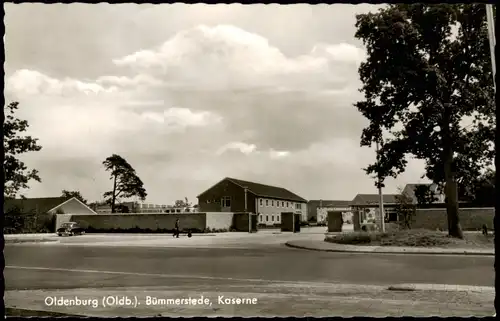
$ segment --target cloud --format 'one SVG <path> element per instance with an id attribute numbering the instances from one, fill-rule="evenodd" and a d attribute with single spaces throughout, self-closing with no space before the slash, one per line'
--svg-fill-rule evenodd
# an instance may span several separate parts
<path id="1" fill-rule="evenodd" d="M 162 113 L 148 112 L 144 112 L 141 116 L 146 119 L 169 126 L 178 127 L 183 127 L 181 128 L 192 126 L 196 127 L 201 126 L 205 126 L 211 124 L 216 123 L 221 121 L 221 117 L 217 116 L 212 113 L 207 111 L 201 112 L 193 112 L 187 108 L 172 107 L 166 110 Z"/>
<path id="2" fill-rule="evenodd" d="M 205 89 L 220 89 L 227 90 L 232 88 L 265 87 L 285 86 L 302 89 L 320 84 L 342 82 L 343 75 L 337 74 L 343 70 L 337 63 L 358 64 L 362 58 L 363 53 L 361 49 L 346 43 L 335 45 L 321 44 L 313 48 L 309 54 L 293 57 L 287 57 L 277 48 L 271 45 L 267 39 L 261 36 L 230 25 L 219 25 L 211 27 L 203 25 L 180 32 L 165 42 L 158 48 L 154 50 L 143 50 L 112 60 L 116 65 L 129 67 L 140 74 L 144 73 L 163 78 L 165 82 L 183 86 L 196 87 L 201 86 Z"/>
<path id="3" fill-rule="evenodd" d="M 18 94 L 37 95 L 71 96 L 76 94 L 95 95 L 103 93 L 110 93 L 114 92 L 118 89 L 113 86 L 107 88 L 99 85 L 97 83 L 87 82 L 67 78 L 63 80 L 52 78 L 37 71 L 25 69 L 21 69 L 13 73 L 9 78 L 7 84 L 7 90 Z"/>
<path id="4" fill-rule="evenodd" d="M 227 144 L 218 149 L 216 153 L 217 155 L 221 155 L 228 151 L 235 150 L 247 155 L 252 153 L 257 150 L 255 149 L 257 148 L 255 144 L 249 144 L 242 142 L 231 142 Z"/>
<path id="5" fill-rule="evenodd" d="M 115 87 L 123 87 L 146 86 L 159 86 L 163 85 L 163 82 L 148 75 L 141 74 L 133 77 L 117 76 L 102 76 L 97 79 L 96 83 L 100 85 Z"/>
<path id="6" fill-rule="evenodd" d="M 286 157 L 290 155 L 290 152 L 288 151 L 280 151 L 270 150 L 269 153 L 271 159 L 280 159 Z"/>

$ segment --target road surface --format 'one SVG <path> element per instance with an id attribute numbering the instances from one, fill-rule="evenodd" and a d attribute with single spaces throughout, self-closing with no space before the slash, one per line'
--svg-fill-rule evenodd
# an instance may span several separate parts
<path id="1" fill-rule="evenodd" d="M 136 293 L 177 296 L 207 295 L 216 298 L 219 293 L 234 295 L 253 295 L 268 303 L 256 310 L 249 307 L 236 309 L 223 306 L 207 311 L 173 309 L 158 306 L 156 310 L 137 310 L 95 309 L 72 312 L 99 316 L 160 314 L 165 315 L 224 315 L 228 316 L 275 315 L 302 315 L 325 316 L 333 314 L 328 308 L 331 304 L 341 305 L 333 315 L 350 316 L 355 315 L 395 315 L 466 315 L 472 311 L 474 315 L 488 315 L 490 308 L 483 305 L 489 303 L 491 296 L 477 298 L 474 304 L 470 296 L 451 300 L 452 294 L 425 294 L 421 299 L 413 297 L 411 293 L 391 293 L 380 291 L 381 287 L 397 283 L 430 283 L 487 286 L 493 286 L 494 278 L 493 257 L 360 254 L 319 252 L 288 248 L 281 244 L 253 245 L 245 249 L 236 247 L 220 248 L 174 248 L 124 247 L 58 244 L 54 245 L 34 244 L 6 245 L 5 252 L 6 304 L 27 305 L 34 309 L 43 308 L 43 298 L 54 295 L 78 295 L 82 297 L 108 294 L 132 296 Z M 287 308 L 292 301 L 297 308 L 293 310 Z M 68 312 L 60 308 L 53 311 Z M 415 302 L 424 299 L 420 306 Z"/>
<path id="2" fill-rule="evenodd" d="M 6 246 L 5 251 L 6 266 L 44 268 L 48 270 L 17 269 L 7 268 L 4 273 L 7 279 L 6 289 L 33 289 L 40 288 L 81 287 L 90 286 L 86 280 L 71 274 L 70 270 L 90 270 L 122 272 L 123 276 L 110 278 L 107 274 L 99 275 L 95 273 L 91 275 L 94 284 L 106 286 L 116 286 L 158 284 L 159 280 L 150 281 L 133 273 L 185 275 L 193 279 L 204 277 L 253 279 L 288 281 L 302 281 L 338 283 L 378 284 L 411 283 L 431 283 L 493 286 L 494 280 L 493 257 L 397 255 L 358 254 L 321 252 L 292 249 L 279 245 L 248 249 L 232 248 L 201 249 L 193 248 L 158 248 L 110 247 L 22 245 Z M 166 285 L 173 281 L 165 279 Z M 52 268 L 63 269 L 51 271 Z"/>

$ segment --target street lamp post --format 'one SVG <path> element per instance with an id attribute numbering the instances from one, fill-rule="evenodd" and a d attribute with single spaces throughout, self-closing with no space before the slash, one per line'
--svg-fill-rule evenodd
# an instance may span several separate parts
<path id="1" fill-rule="evenodd" d="M 247 193 L 248 189 L 245 185 L 244 190 L 244 209 L 246 214 L 247 212 L 248 218 L 248 223 L 249 225 L 248 230 L 250 234 L 252 231 L 252 224 L 251 213 L 248 212 L 247 199 Z"/>
<path id="2" fill-rule="evenodd" d="M 381 184 L 382 182 L 380 175 L 379 173 L 378 176 L 378 183 L 379 203 L 379 208 L 381 224 L 381 228 L 382 232 L 385 232 L 385 218 L 384 211 L 383 196 Z M 379 144 L 377 140 L 376 145 L 377 158 L 379 158 Z"/>

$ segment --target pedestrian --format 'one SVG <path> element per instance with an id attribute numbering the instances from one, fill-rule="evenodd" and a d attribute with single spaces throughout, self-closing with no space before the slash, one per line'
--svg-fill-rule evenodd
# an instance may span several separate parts
<path id="1" fill-rule="evenodd" d="M 177 218 L 175 222 L 175 229 L 174 236 L 178 238 L 179 238 L 180 231 L 179 230 L 179 219 Z"/>

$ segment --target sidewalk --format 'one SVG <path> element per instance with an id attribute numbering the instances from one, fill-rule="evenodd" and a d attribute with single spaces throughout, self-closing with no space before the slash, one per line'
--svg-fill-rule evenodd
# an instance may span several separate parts
<path id="1" fill-rule="evenodd" d="M 5 244 L 6 243 L 15 243 L 36 242 L 57 242 L 59 241 L 59 237 L 54 233 L 39 233 L 37 234 L 10 234 L 4 235 Z"/>
<path id="2" fill-rule="evenodd" d="M 371 246 L 344 245 L 327 242 L 323 240 L 297 240 L 295 241 L 289 241 L 284 244 L 289 247 L 310 250 L 330 252 L 345 252 L 368 253 L 406 254 L 414 254 L 459 255 L 475 255 L 494 256 L 495 252 L 494 249 L 476 249 L 456 248 L 452 249 L 448 248 L 432 248 L 410 247 Z"/>
<path id="3" fill-rule="evenodd" d="M 413 292 L 403 292 L 387 291 L 385 286 L 337 284 L 294 284 L 293 282 L 282 284 L 271 281 L 265 284 L 239 283 L 232 281 L 226 281 L 215 286 L 204 282 L 179 286 L 155 286 L 112 288 L 85 288 L 50 290 L 14 290 L 5 292 L 6 306 L 41 311 L 48 311 L 86 316 L 103 317 L 134 317 L 161 316 L 178 317 L 209 316 L 213 317 L 222 316 L 245 317 L 253 316 L 276 317 L 304 316 L 315 317 L 338 316 L 348 317 L 365 316 L 387 317 L 418 316 L 423 317 L 431 315 L 440 316 L 492 316 L 494 312 L 493 303 L 495 297 L 494 289 L 487 291 L 466 291 L 456 290 L 452 291 L 428 290 Z M 61 306 L 47 305 L 46 297 L 78 299 L 87 304 Z M 220 296 L 227 298 L 244 298 L 255 299 L 255 304 L 230 304 L 218 302 Z M 204 299 L 202 304 L 175 304 L 164 301 L 184 298 Z M 130 304 L 110 305 L 114 298 L 130 298 Z M 147 304 L 148 297 L 157 299 L 153 304 Z"/>

